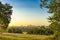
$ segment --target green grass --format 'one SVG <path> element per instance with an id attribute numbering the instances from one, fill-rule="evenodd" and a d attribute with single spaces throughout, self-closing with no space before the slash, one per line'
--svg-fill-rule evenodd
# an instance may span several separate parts
<path id="1" fill-rule="evenodd" d="M 39 35 L 27 34 L 19 34 L 11 33 L 7 33 L 5 30 L 1 29 L 0 30 L 0 40 L 50 40 L 52 37 L 52 35 L 48 36 L 44 35 Z M 1 30 L 2 30 L 2 31 L 1 32 Z"/>
<path id="2" fill-rule="evenodd" d="M 52 36 L 40 35 L 36 35 L 24 34 L 15 34 L 11 33 L 13 34 L 1 34 L 0 36 L 0 40 L 50 40 L 50 39 Z"/>
<path id="3" fill-rule="evenodd" d="M 7 30 L 0 28 L 0 33 L 7 32 Z"/>

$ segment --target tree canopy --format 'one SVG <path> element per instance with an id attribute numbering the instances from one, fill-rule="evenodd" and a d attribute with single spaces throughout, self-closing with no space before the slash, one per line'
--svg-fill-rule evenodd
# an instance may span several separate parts
<path id="1" fill-rule="evenodd" d="M 2 4 L 2 2 L 0 2 L 0 27 L 3 28 L 7 28 L 10 22 L 12 13 L 12 6 L 10 6 L 10 4 L 5 3 L 7 4 Z"/>
<path id="2" fill-rule="evenodd" d="M 59 31 L 60 33 L 60 0 L 40 0 L 40 7 L 43 8 L 47 8 L 48 9 L 48 13 L 52 14 L 53 15 L 48 18 L 50 23 L 52 24 L 48 25 L 54 30 L 55 34 L 56 34 L 60 35 Z M 59 40 L 58 38 L 57 40 Z M 60 37 L 60 36 L 59 35 L 59 37 Z"/>

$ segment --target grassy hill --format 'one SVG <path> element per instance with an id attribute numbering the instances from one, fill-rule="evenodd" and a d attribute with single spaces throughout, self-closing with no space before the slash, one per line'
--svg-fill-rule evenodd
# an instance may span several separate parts
<path id="1" fill-rule="evenodd" d="M 50 35 L 51 36 L 41 35 L 36 35 L 24 34 L 20 34 L 8 33 L 4 33 L 0 34 L 0 40 L 51 40 L 49 39 L 53 37 Z"/>

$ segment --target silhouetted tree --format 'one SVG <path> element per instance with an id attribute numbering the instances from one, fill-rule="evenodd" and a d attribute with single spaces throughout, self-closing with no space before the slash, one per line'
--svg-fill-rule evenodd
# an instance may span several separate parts
<path id="1" fill-rule="evenodd" d="M 12 13 L 12 6 L 10 6 L 10 4 L 5 3 L 7 4 L 2 4 L 0 1 L 0 26 L 3 28 L 7 28 L 10 22 Z"/>
<path id="2" fill-rule="evenodd" d="M 57 34 L 58 37 L 60 37 L 60 0 L 40 0 L 41 4 L 40 2 L 40 7 L 43 8 L 43 7 L 49 9 L 48 13 L 51 13 L 52 15 L 52 16 L 48 18 L 50 23 L 51 23 L 50 26 L 54 31 L 56 36 Z M 60 39 L 59 39 L 56 37 L 58 39 L 56 40 L 60 40 Z M 55 40 L 55 39 L 54 38 L 54 40 Z"/>

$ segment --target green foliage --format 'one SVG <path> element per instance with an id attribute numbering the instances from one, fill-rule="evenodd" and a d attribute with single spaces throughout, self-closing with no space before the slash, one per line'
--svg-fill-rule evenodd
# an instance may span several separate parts
<path id="1" fill-rule="evenodd" d="M 39 34 L 39 29 L 37 28 L 31 28 L 33 29 L 28 29 L 27 32 L 29 34 Z"/>
<path id="2" fill-rule="evenodd" d="M 30 34 L 35 34 L 46 35 L 51 35 L 55 33 L 49 28 L 45 28 L 44 26 L 41 26 L 39 29 L 37 28 L 28 29 L 27 33 Z"/>
<path id="3" fill-rule="evenodd" d="M 53 30 L 49 29 L 46 29 L 45 31 L 45 35 L 53 35 L 54 34 Z"/>
<path id="4" fill-rule="evenodd" d="M 27 32 L 27 34 L 35 34 L 46 35 L 51 35 L 55 33 L 49 28 L 45 28 L 44 26 L 39 27 L 41 28 L 34 28 L 36 27 L 32 28 L 26 28 L 14 27 L 9 27 L 8 30 L 9 33 L 20 33 Z"/>
<path id="5" fill-rule="evenodd" d="M 41 35 L 45 35 L 45 30 L 46 30 L 44 26 L 41 26 L 40 29 L 40 33 Z"/>
<path id="6" fill-rule="evenodd" d="M 41 26 L 40 29 L 40 34 L 43 35 L 51 35 L 55 33 L 49 28 L 45 28 L 44 26 Z"/>
<path id="7" fill-rule="evenodd" d="M 58 40 L 60 40 L 60 33 L 58 32 L 60 32 L 60 28 L 59 30 L 60 26 L 60 0 L 41 0 L 41 4 L 40 5 L 42 9 L 43 7 L 49 9 L 48 12 L 49 13 L 54 14 L 52 16 L 48 18 L 50 23 L 52 24 L 48 25 L 52 28 L 51 29 L 56 33 L 54 34 L 59 36 L 55 37 L 57 36 L 54 37 Z M 56 34 L 58 33 L 59 33 L 59 34 Z M 57 37 L 58 37 L 58 38 L 57 39 Z"/>
<path id="8" fill-rule="evenodd" d="M 9 29 L 8 27 L 8 32 L 11 33 L 22 33 L 22 30 L 18 27 L 19 28 L 15 27 L 10 27 Z"/>
<path id="9" fill-rule="evenodd" d="M 0 1 L 0 27 L 5 28 L 7 28 L 10 22 L 12 13 L 12 6 L 10 6 L 10 4 L 5 3 L 7 4 L 2 4 Z"/>

